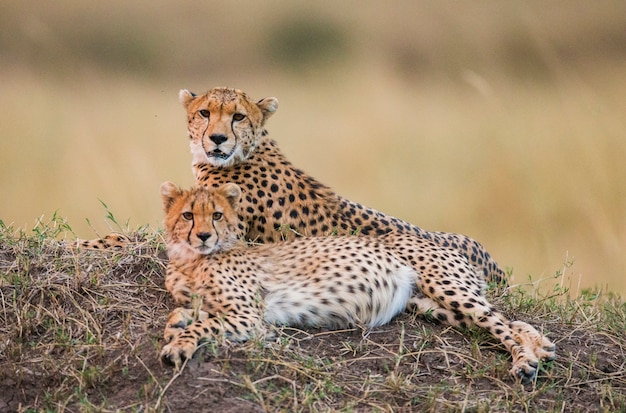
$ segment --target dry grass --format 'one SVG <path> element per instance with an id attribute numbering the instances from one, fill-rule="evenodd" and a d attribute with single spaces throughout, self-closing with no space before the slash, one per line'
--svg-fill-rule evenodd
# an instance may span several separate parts
<path id="1" fill-rule="evenodd" d="M 484 412 L 517 411 L 576 412 L 591 411 L 620 412 L 626 405 L 626 345 L 623 332 L 626 328 L 626 305 L 619 297 L 587 291 L 576 297 L 557 283 L 548 295 L 514 287 L 492 298 L 507 315 L 528 321 L 547 332 L 557 345 L 557 360 L 542 367 L 537 381 L 527 387 L 513 383 L 508 375 L 510 360 L 503 348 L 481 331 L 462 332 L 406 315 L 381 328 L 366 332 L 358 330 L 331 332 L 284 329 L 275 342 L 250 342 L 244 345 L 217 346 L 211 342 L 178 373 L 160 365 L 157 357 L 162 344 L 161 333 L 169 309 L 173 305 L 163 288 L 163 242 L 160 235 L 143 230 L 130 236 L 137 242 L 129 249 L 103 252 L 73 250 L 55 240 L 56 233 L 69 229 L 61 219 L 39 225 L 35 231 L 27 233 L 0 225 L 0 410 L 25 412 L 44 411 L 76 412 L 81 411 L 360 411 L 465 411 Z"/>
<path id="2" fill-rule="evenodd" d="M 162 249 L 154 235 L 151 243 L 141 242 L 128 251 L 113 251 L 102 254 L 77 251 L 53 239 L 57 232 L 67 228 L 63 223 L 53 221 L 50 226 L 41 225 L 30 235 L 8 229 L 0 221 L 0 286 L 2 314 L 0 352 L 1 375 L 0 385 L 7 390 L 2 392 L 0 411 L 24 410 L 29 406 L 63 411 L 66 407 L 82 403 L 81 399 L 95 389 L 117 380 L 129 380 L 142 371 L 129 372 L 132 366 L 137 366 L 138 355 L 157 354 L 159 345 L 155 332 L 164 321 L 161 316 L 166 310 L 165 298 L 161 284 L 162 262 L 157 256 Z"/>

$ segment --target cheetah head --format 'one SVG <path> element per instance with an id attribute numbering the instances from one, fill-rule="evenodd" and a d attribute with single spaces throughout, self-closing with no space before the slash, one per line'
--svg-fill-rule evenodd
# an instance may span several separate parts
<path id="1" fill-rule="evenodd" d="M 192 258 L 198 255 L 205 255 L 229 249 L 237 243 L 239 238 L 237 229 L 239 220 L 236 210 L 241 197 L 241 190 L 236 184 L 230 183 L 225 184 L 216 189 L 214 188 L 195 187 L 189 190 L 183 190 L 171 182 L 164 182 L 161 186 L 161 193 L 165 214 L 165 226 L 167 234 L 167 246 L 170 259 L 179 258 Z"/>
<path id="2" fill-rule="evenodd" d="M 179 98 L 187 112 L 188 128 L 188 133 L 191 140 L 190 144 L 194 166 L 203 163 L 208 163 L 214 166 L 230 166 L 245 160 L 253 151 L 259 139 L 265 135 L 264 125 L 267 119 L 277 110 L 278 102 L 276 98 L 271 97 L 255 102 L 248 97 L 245 93 L 237 89 L 218 87 L 210 90 L 204 94 L 198 96 L 184 89 L 180 91 Z"/>

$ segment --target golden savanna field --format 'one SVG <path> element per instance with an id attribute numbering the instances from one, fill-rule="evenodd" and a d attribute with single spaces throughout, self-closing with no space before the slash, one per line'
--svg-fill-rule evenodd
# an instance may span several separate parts
<path id="1" fill-rule="evenodd" d="M 622 1 L 526 2 L 303 2 L 207 2 L 137 1 L 82 2 L 67 0 L 56 2 L 3 2 L 0 6 L 0 195 L 0 221 L 29 231 L 39 219 L 66 218 L 72 230 L 65 238 L 91 238 L 119 228 L 105 216 L 111 212 L 125 232 L 147 224 L 156 230 L 161 227 L 160 183 L 166 179 L 187 186 L 193 183 L 183 109 L 176 99 L 180 87 L 200 92 L 217 85 L 239 87 L 257 99 L 276 95 L 281 105 L 267 127 L 294 163 L 345 196 L 428 229 L 465 233 L 481 241 L 503 267 L 513 269 L 513 283 L 535 282 L 565 270 L 561 280 L 576 294 L 583 288 L 594 287 L 626 293 L 626 3 Z"/>

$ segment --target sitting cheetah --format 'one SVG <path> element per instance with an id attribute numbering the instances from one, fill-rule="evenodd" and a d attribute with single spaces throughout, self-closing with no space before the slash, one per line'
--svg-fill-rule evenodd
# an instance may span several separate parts
<path id="1" fill-rule="evenodd" d="M 198 184 L 210 187 L 216 187 L 229 182 L 235 183 L 242 188 L 243 194 L 240 212 L 240 234 L 250 240 L 266 243 L 274 242 L 282 238 L 292 238 L 297 234 L 308 236 L 318 236 L 332 234 L 347 234 L 380 235 L 392 232 L 411 235 L 440 246 L 459 250 L 484 276 L 489 282 L 504 283 L 506 275 L 480 244 L 473 239 L 457 234 L 425 231 L 411 224 L 338 196 L 331 189 L 292 165 L 281 152 L 276 142 L 268 138 L 264 126 L 267 119 L 277 110 L 278 100 L 272 97 L 255 102 L 240 90 L 217 87 L 198 97 L 187 90 L 181 90 L 179 96 L 181 102 L 187 111 L 188 131 L 192 156 L 192 167 Z M 406 259 L 415 269 L 419 269 L 419 264 Z"/>
<path id="2" fill-rule="evenodd" d="M 474 325 L 484 328 L 503 343 L 513 358 L 512 375 L 526 383 L 536 377 L 539 360 L 552 360 L 555 356 L 555 346 L 530 325 L 520 321 L 509 321 L 493 309 L 483 295 L 484 279 L 458 250 L 409 233 L 383 235 L 379 237 L 335 236 L 301 238 L 249 247 L 239 238 L 241 226 L 238 214 L 242 204 L 242 191 L 236 184 L 226 183 L 215 189 L 198 186 L 190 190 L 182 190 L 168 181 L 161 185 L 169 262 L 166 274 L 166 287 L 181 306 L 169 315 L 164 335 L 167 343 L 160 354 L 164 362 L 178 366 L 183 360 L 192 357 L 201 340 L 223 338 L 238 341 L 268 336 L 267 324 L 320 327 L 333 329 L 359 325 L 369 328 L 385 324 L 408 307 L 458 327 Z M 417 271 L 398 255 L 398 250 L 414 258 L 423 270 Z"/>

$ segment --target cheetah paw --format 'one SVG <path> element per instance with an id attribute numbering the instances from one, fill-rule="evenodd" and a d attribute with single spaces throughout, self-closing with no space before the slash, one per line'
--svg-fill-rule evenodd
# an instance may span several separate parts
<path id="1" fill-rule="evenodd" d="M 528 324 L 520 321 L 513 321 L 511 325 L 514 332 L 515 340 L 533 353 L 539 359 L 543 361 L 551 361 L 555 359 L 556 355 L 556 346 L 546 337 L 537 331 L 535 328 Z"/>
<path id="2" fill-rule="evenodd" d="M 202 320 L 208 317 L 206 312 L 200 311 L 196 314 L 193 310 L 184 308 L 177 308 L 169 314 L 166 326 L 164 332 L 164 338 L 166 343 L 170 342 L 180 335 L 190 324 L 197 320 Z"/>
<path id="3" fill-rule="evenodd" d="M 526 359 L 522 359 L 514 363 L 513 367 L 510 371 L 511 375 L 517 379 L 521 380 L 522 383 L 525 384 L 532 382 L 536 378 L 539 364 L 538 360 Z"/>
<path id="4" fill-rule="evenodd" d="M 535 355 L 542 361 L 553 361 L 556 357 L 556 347 L 554 343 L 553 343 L 544 336 L 542 336 L 536 344 L 534 351 Z"/>
<path id="5" fill-rule="evenodd" d="M 184 361 L 191 358 L 195 352 L 196 348 L 192 343 L 178 343 L 174 342 L 166 345 L 163 348 L 160 355 L 161 361 L 166 365 L 173 366 L 177 369 L 179 369 Z"/>

